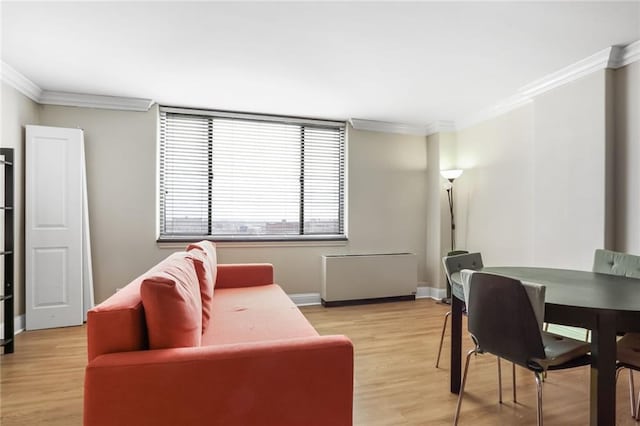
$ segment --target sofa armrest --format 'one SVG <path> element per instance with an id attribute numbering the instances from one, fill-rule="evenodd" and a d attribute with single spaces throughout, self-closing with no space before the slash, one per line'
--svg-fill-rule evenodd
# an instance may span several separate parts
<path id="1" fill-rule="evenodd" d="M 253 286 L 273 284 L 273 265 L 264 263 L 250 263 L 246 264 L 217 264 L 217 276 L 215 288 L 226 288 L 249 287 Z"/>
<path id="2" fill-rule="evenodd" d="M 84 426 L 92 426 L 122 424 L 152 425 L 351 425 L 353 402 L 353 345 L 346 336 L 317 336 L 296 339 L 201 347 L 165 349 L 101 355 L 89 363 L 86 369 L 84 403 Z"/>

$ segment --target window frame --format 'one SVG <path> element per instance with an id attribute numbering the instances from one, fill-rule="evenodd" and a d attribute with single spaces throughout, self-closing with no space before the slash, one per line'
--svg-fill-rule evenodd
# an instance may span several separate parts
<path id="1" fill-rule="evenodd" d="M 186 243 L 207 240 L 224 243 L 235 243 L 264 244 L 280 243 L 298 245 L 307 243 L 324 245 L 331 242 L 339 243 L 348 241 L 347 228 L 347 123 L 343 121 L 336 121 L 297 117 L 214 110 L 205 110 L 164 106 L 160 106 L 158 110 L 157 165 L 157 186 L 156 190 L 157 202 L 156 220 L 157 242 L 161 244 Z M 301 133 L 301 150 L 304 151 L 304 126 L 337 129 L 341 132 L 339 150 L 340 156 L 338 166 L 339 170 L 338 211 L 338 226 L 343 232 L 336 234 L 304 234 L 304 222 L 299 222 L 299 234 L 262 235 L 213 234 L 212 207 L 213 203 L 211 199 L 213 180 L 208 178 L 209 193 L 208 198 L 208 235 L 184 234 L 163 234 L 162 225 L 163 221 L 161 216 L 166 208 L 163 204 L 162 191 L 162 177 L 164 172 L 162 164 L 162 113 L 167 113 L 217 118 L 232 119 L 299 125 Z M 301 182 L 300 195 L 298 201 L 301 219 L 304 209 L 304 184 Z M 209 134 L 208 144 L 209 166 L 211 168 L 213 140 Z M 301 172 L 304 173 L 304 156 L 300 157 Z M 209 131 L 211 132 L 211 121 L 209 121 Z"/>

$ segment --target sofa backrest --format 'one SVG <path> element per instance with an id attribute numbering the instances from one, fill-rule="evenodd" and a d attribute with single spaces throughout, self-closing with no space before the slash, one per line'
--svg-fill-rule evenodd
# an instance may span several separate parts
<path id="1" fill-rule="evenodd" d="M 147 337 L 147 330 L 144 312 L 140 295 L 140 286 L 146 274 L 145 273 L 117 292 L 105 301 L 88 311 L 87 320 L 87 333 L 88 355 L 89 362 L 99 355 L 109 353 L 143 350 L 148 348 Z"/>
<path id="2" fill-rule="evenodd" d="M 141 294 L 141 285 L 146 278 L 157 275 L 157 271 L 162 271 L 174 265 L 170 255 L 100 304 L 88 311 L 87 318 L 87 331 L 88 357 L 89 361 L 100 355 L 108 353 L 144 350 L 149 348 L 148 331 Z M 207 315 L 209 320 L 211 300 L 217 273 L 216 263 L 216 246 L 207 240 L 195 244 L 191 244 L 189 248 L 199 249 L 206 253 L 210 269 L 209 276 L 198 276 L 203 306 L 202 313 Z M 205 279 L 209 280 L 206 285 L 201 281 Z"/>

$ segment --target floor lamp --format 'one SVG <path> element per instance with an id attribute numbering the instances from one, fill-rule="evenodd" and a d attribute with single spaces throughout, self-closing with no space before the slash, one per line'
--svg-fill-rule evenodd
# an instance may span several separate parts
<path id="1" fill-rule="evenodd" d="M 451 233 L 451 250 L 447 255 L 452 255 L 464 253 L 466 252 L 457 253 L 455 250 L 455 231 L 454 208 L 454 201 L 453 186 L 454 180 L 461 176 L 464 171 L 460 169 L 453 169 L 449 170 L 441 170 L 441 176 L 450 182 L 450 186 L 446 189 L 449 206 L 451 223 L 450 231 Z M 446 289 L 446 298 L 441 300 L 444 303 L 450 303 L 451 297 L 451 288 L 449 283 Z"/>

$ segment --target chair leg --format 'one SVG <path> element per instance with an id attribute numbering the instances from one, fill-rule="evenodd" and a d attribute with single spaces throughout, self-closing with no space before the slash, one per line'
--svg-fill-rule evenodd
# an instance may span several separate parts
<path id="1" fill-rule="evenodd" d="M 512 363 L 512 385 L 513 391 L 512 389 L 513 395 L 513 402 L 515 403 L 517 402 L 516 387 L 516 370 L 515 363 Z"/>
<path id="2" fill-rule="evenodd" d="M 502 394 L 502 381 L 501 368 L 501 364 L 500 357 L 497 357 L 497 363 L 498 383 L 498 391 L 499 403 L 503 403 Z"/>
<path id="3" fill-rule="evenodd" d="M 636 410 L 635 391 L 633 373 L 631 369 L 627 369 L 629 370 L 629 392 L 630 398 L 631 414 L 632 418 L 636 418 L 637 414 Z"/>
<path id="4" fill-rule="evenodd" d="M 590 330 L 588 329 L 586 329 L 585 342 L 589 342 L 590 338 Z"/>
<path id="5" fill-rule="evenodd" d="M 435 367 L 438 368 L 442 349 L 444 337 L 446 330 L 448 319 L 452 312 L 450 311 L 445 314 L 444 322 L 441 334 L 437 358 Z"/>
<path id="6" fill-rule="evenodd" d="M 469 367 L 469 363 L 470 359 L 473 354 L 477 353 L 477 348 L 474 348 L 467 353 L 464 370 L 460 389 L 454 418 L 454 426 L 457 426 L 458 423 L 462 400 L 466 383 L 467 375 Z"/>
<path id="7" fill-rule="evenodd" d="M 534 372 L 535 376 L 537 389 L 537 422 L 538 426 L 543 426 L 542 403 L 542 373 Z"/>

